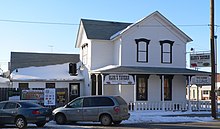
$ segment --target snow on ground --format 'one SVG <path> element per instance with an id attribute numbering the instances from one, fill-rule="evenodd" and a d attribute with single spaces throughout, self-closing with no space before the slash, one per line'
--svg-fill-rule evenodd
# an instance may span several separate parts
<path id="1" fill-rule="evenodd" d="M 124 121 L 121 123 L 132 123 L 149 122 L 201 122 L 214 121 L 210 114 L 212 113 L 208 112 L 172 112 L 154 111 L 139 111 L 141 112 L 136 111 L 134 112 L 130 112 L 131 116 L 130 116 L 129 120 Z M 201 116 L 198 114 L 205 114 L 208 116 Z M 194 116 L 191 116 L 192 115 Z"/>

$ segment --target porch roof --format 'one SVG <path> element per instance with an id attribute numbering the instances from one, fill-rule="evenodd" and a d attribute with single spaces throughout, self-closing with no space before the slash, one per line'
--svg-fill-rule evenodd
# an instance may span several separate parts
<path id="1" fill-rule="evenodd" d="M 107 73 L 119 73 L 136 74 L 166 74 L 183 75 L 211 75 L 211 73 L 209 72 L 195 70 L 184 68 L 176 68 L 160 67 L 144 67 L 128 66 L 119 66 L 117 67 L 112 67 L 108 69 L 106 69 L 104 68 L 95 70 L 94 72 Z"/>

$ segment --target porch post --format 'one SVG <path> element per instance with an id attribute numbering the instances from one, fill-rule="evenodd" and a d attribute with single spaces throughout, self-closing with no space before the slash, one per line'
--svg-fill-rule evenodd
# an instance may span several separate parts
<path id="1" fill-rule="evenodd" d="M 162 88 L 161 86 L 162 90 L 161 88 L 162 94 L 162 110 L 165 111 L 165 107 L 164 98 L 164 75 L 161 76 Z"/>
<path id="2" fill-rule="evenodd" d="M 104 76 L 105 75 L 101 74 L 102 80 L 102 95 L 104 95 Z"/>
<path id="3" fill-rule="evenodd" d="M 191 81 L 191 77 L 189 75 L 188 77 L 187 81 L 188 79 L 188 85 L 187 83 L 188 89 L 188 111 L 192 111 L 190 98 L 191 94 L 190 96 L 190 89 Z"/>
<path id="4" fill-rule="evenodd" d="M 137 92 L 136 94 L 136 89 L 137 85 L 136 87 L 137 82 L 136 84 L 137 79 L 136 78 L 136 74 L 134 77 L 134 84 L 135 82 L 134 87 L 134 98 L 133 99 L 134 103 L 133 101 L 134 106 L 134 110 L 135 112 L 137 108 L 136 107 L 136 96 Z"/>
<path id="5" fill-rule="evenodd" d="M 95 74 L 96 82 L 96 95 L 98 95 L 98 74 Z"/>

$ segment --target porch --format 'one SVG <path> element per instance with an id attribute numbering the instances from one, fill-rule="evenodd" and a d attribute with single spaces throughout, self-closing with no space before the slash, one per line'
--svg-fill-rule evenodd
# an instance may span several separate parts
<path id="1" fill-rule="evenodd" d="M 129 109 L 131 111 L 142 111 L 146 110 L 147 111 L 151 110 L 158 111 L 211 111 L 211 102 L 209 101 L 191 101 L 179 102 L 175 102 L 169 101 L 171 102 L 166 101 L 162 102 L 153 102 L 139 101 L 137 102 L 132 102 L 128 103 Z M 219 105 L 218 106 L 219 108 Z"/>

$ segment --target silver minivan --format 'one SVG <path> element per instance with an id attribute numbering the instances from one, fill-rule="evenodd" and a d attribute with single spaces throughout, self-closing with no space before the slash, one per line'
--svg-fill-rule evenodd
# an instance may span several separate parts
<path id="1" fill-rule="evenodd" d="M 79 97 L 73 100 L 67 104 L 63 107 L 60 107 L 53 110 L 54 120 L 55 120 L 57 124 L 64 124 L 67 122 L 88 121 L 97 122 L 101 122 L 102 125 L 112 125 L 112 121 L 115 124 L 119 124 L 124 120 L 128 120 L 130 116 L 130 113 L 128 113 L 128 106 L 124 99 L 122 97 L 118 96 L 82 96 L 84 97 Z"/>

